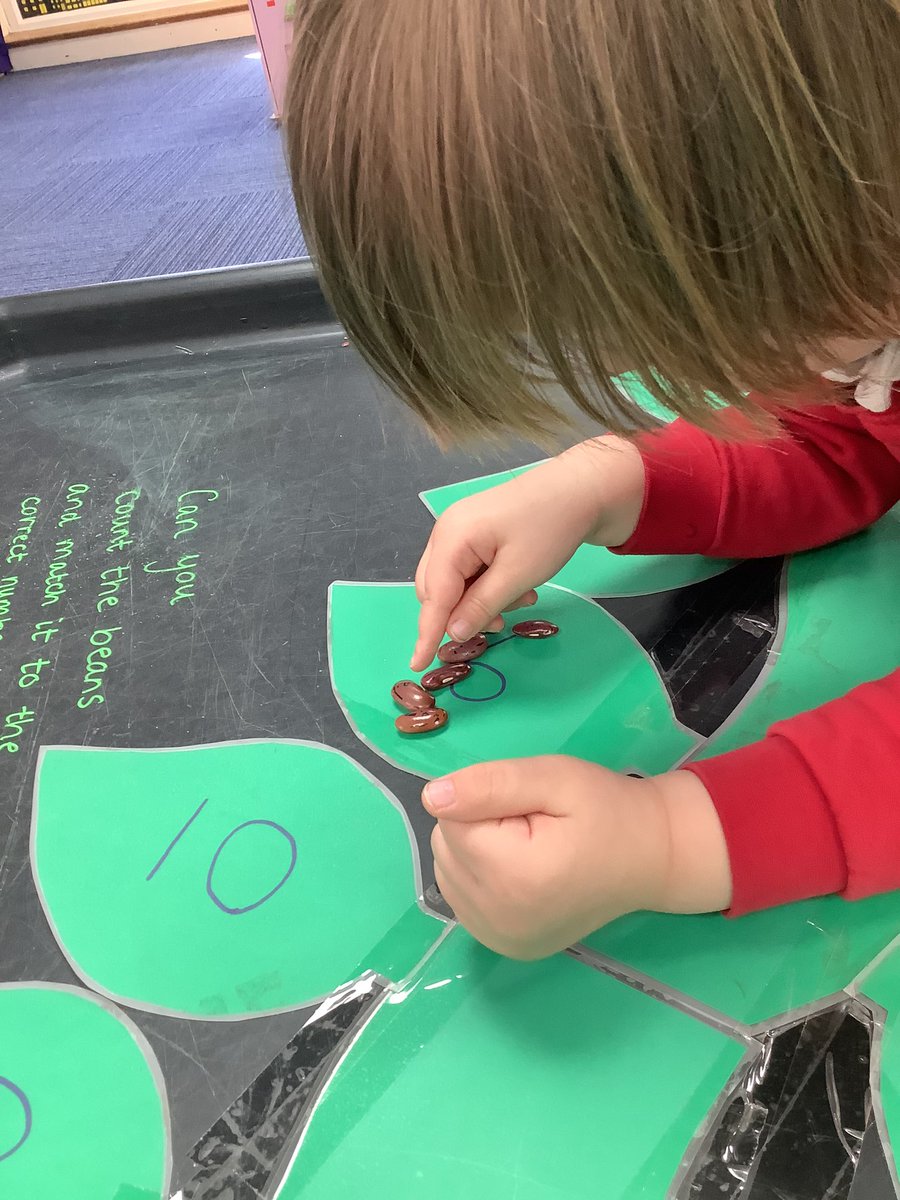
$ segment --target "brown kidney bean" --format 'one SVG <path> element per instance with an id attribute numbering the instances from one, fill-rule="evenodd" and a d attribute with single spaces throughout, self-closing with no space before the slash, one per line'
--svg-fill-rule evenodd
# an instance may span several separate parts
<path id="1" fill-rule="evenodd" d="M 416 712 L 402 714 L 396 718 L 395 725 L 398 731 L 403 734 L 421 734 L 434 731 L 446 726 L 449 720 L 449 715 L 446 710 L 439 708 L 432 708 L 427 710 L 420 710 Z"/>
<path id="2" fill-rule="evenodd" d="M 478 634 L 463 642 L 449 641 L 440 646 L 438 650 L 438 657 L 441 662 L 447 664 L 454 664 L 468 662 L 479 657 L 484 654 L 488 647 L 487 638 L 482 634 Z"/>
<path id="3" fill-rule="evenodd" d="M 518 622 L 512 628 L 512 632 L 515 636 L 532 639 L 540 639 L 554 636 L 559 633 L 559 627 L 549 621 L 536 619 Z"/>
<path id="4" fill-rule="evenodd" d="M 466 662 L 443 664 L 429 672 L 421 678 L 421 686 L 429 691 L 434 691 L 449 687 L 459 682 L 471 673 L 472 667 Z"/>
<path id="5" fill-rule="evenodd" d="M 435 705 L 435 701 L 433 696 L 421 686 L 412 680 L 403 680 L 394 684 L 391 690 L 391 695 L 398 706 L 410 712 L 432 709 Z"/>

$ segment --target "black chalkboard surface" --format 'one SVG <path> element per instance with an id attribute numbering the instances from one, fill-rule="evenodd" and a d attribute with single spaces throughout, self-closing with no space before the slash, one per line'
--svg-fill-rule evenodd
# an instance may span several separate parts
<path id="1" fill-rule="evenodd" d="M 527 459 L 526 450 L 478 464 L 441 456 L 376 387 L 322 301 L 309 264 L 291 264 L 97 288 L 0 302 L 0 397 L 4 432 L 0 450 L 0 859 L 0 958 L 3 978 L 77 983 L 56 944 L 41 909 L 28 865 L 31 798 L 36 752 L 40 744 L 163 747 L 248 738 L 305 738 L 343 749 L 382 780 L 404 804 L 420 839 L 427 884 L 427 829 L 415 779 L 387 766 L 354 737 L 332 695 L 325 657 L 326 590 L 333 579 L 409 580 L 432 520 L 416 496 L 425 487 Z M 228 1023 L 183 1021 L 137 1011 L 129 1013 L 149 1038 L 163 1069 L 172 1110 L 174 1187 L 191 1176 L 190 1149 L 300 1029 L 309 1011 Z M 319 1034 L 308 1054 L 321 1059 L 331 1044 Z"/>

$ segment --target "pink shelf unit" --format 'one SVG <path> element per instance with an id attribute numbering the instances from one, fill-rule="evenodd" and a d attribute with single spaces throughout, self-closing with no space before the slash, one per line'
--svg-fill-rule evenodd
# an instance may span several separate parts
<path id="1" fill-rule="evenodd" d="M 293 0 L 248 0 L 254 25 L 262 63 L 273 101 L 275 119 L 281 119 L 286 88 L 293 30 Z"/>

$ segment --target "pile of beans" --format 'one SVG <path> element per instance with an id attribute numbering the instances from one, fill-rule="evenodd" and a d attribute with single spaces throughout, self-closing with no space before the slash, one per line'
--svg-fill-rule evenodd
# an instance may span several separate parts
<path id="1" fill-rule="evenodd" d="M 404 712 L 396 718 L 395 725 L 400 734 L 413 735 L 433 732 L 446 726 L 449 720 L 448 711 L 437 706 L 434 692 L 456 685 L 471 673 L 471 662 L 481 657 L 491 645 L 482 633 L 464 641 L 447 641 L 440 646 L 437 654 L 441 664 L 424 675 L 419 683 L 412 680 L 402 680 L 392 685 L 391 694 L 395 702 Z M 519 638 L 540 639 L 555 636 L 559 631 L 559 627 L 548 621 L 533 619 L 513 625 L 512 634 Z"/>

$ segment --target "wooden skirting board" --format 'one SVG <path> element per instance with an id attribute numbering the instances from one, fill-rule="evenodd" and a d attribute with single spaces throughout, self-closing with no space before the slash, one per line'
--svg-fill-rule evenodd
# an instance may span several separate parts
<path id="1" fill-rule="evenodd" d="M 37 30 L 11 31 L 4 35 L 9 45 L 19 45 L 76 38 L 99 32 L 117 33 L 121 31 L 195 19 L 199 16 L 219 17 L 227 13 L 246 11 L 246 4 L 241 0 L 223 0 L 221 7 L 198 13 L 196 5 L 175 6 L 157 14 L 123 12 L 120 18 L 113 23 L 106 20 L 89 21 L 64 29 L 51 29 L 44 28 Z M 104 6 L 104 13 L 110 10 Z"/>
<path id="2" fill-rule="evenodd" d="M 253 35 L 254 31 L 249 11 L 243 0 L 230 3 L 224 0 L 221 8 L 198 13 L 195 7 L 177 7 L 165 10 L 165 16 L 143 14 L 125 15 L 113 25 L 108 22 L 84 22 L 64 30 L 42 30 L 8 33 L 6 37 L 14 69 L 21 70 L 114 57 Z"/>

